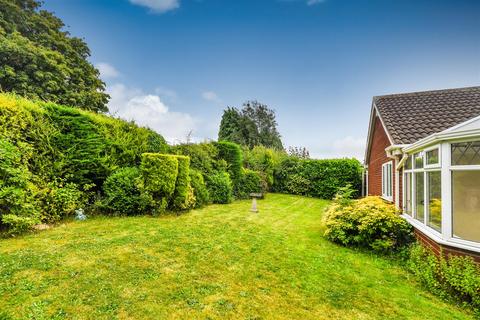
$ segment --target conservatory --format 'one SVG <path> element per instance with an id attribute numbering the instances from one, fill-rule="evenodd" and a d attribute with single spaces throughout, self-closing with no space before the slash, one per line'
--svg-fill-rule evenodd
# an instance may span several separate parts
<path id="1" fill-rule="evenodd" d="M 427 137 L 402 148 L 403 156 L 397 167 L 398 172 L 403 172 L 402 186 L 403 202 L 403 216 L 417 229 L 438 243 L 449 246 L 472 251 L 480 252 L 480 116 L 461 124 Z"/>

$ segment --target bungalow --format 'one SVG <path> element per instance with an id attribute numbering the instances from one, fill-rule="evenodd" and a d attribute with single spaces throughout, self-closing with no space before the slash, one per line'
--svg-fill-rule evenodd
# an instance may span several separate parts
<path id="1" fill-rule="evenodd" d="M 438 254 L 443 253 L 461 255 L 469 255 L 480 262 L 480 87 L 463 88 L 377 96 L 373 97 L 365 158 L 366 195 L 376 195 L 395 204 L 401 211 L 404 218 L 414 227 L 418 239 L 424 244 L 429 246 Z"/>

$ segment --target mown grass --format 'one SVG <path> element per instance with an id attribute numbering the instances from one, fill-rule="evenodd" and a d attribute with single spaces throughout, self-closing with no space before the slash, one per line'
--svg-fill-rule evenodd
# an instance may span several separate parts
<path id="1" fill-rule="evenodd" d="M 0 318 L 41 319 L 472 319 L 470 314 L 435 297 L 423 290 L 407 272 L 395 261 L 337 246 L 322 238 L 321 216 L 328 201 L 291 196 L 272 194 L 259 203 L 260 211 L 258 215 L 249 212 L 250 201 L 236 202 L 230 205 L 215 205 L 177 217 L 94 218 L 84 222 L 70 222 L 50 230 L 13 239 L 0 240 Z"/>

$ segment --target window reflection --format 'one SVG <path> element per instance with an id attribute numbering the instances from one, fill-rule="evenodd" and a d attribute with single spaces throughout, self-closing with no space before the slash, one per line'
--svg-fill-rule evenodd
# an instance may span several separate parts
<path id="1" fill-rule="evenodd" d="M 480 171 L 453 171 L 452 176 L 453 218 L 453 236 L 461 239 L 480 242 Z"/>

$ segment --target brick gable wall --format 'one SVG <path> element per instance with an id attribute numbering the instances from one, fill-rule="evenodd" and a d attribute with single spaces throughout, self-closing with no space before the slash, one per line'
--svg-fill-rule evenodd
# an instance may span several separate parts
<path id="1" fill-rule="evenodd" d="M 392 161 L 392 159 L 388 158 L 386 154 L 385 149 L 391 145 L 390 142 L 379 117 L 375 115 L 374 129 L 373 127 L 369 160 L 368 165 L 368 195 L 382 196 L 382 165 L 387 162 Z M 393 187 L 392 193 L 395 202 L 395 177 L 396 173 L 393 172 Z M 395 170 L 395 161 L 393 164 L 393 171 Z"/>

